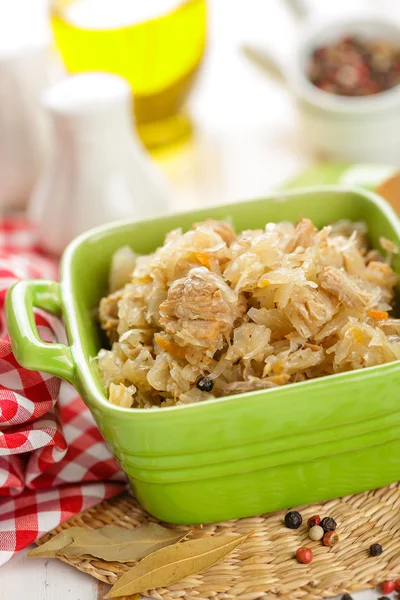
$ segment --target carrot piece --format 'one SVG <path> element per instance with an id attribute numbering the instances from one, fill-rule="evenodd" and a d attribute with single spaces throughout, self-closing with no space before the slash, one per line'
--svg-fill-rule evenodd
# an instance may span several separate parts
<path id="1" fill-rule="evenodd" d="M 195 255 L 196 259 L 201 265 L 206 267 L 206 268 L 210 269 L 210 260 L 209 256 L 205 253 L 200 252 L 196 252 Z"/>
<path id="2" fill-rule="evenodd" d="M 388 312 L 371 309 L 371 310 L 368 311 L 368 315 L 374 319 L 379 320 L 387 320 L 389 315 L 388 316 Z"/>
<path id="3" fill-rule="evenodd" d="M 170 354 L 175 358 L 185 358 L 185 349 L 174 342 L 168 340 L 160 335 L 157 334 L 153 337 L 162 350 L 166 351 Z"/>

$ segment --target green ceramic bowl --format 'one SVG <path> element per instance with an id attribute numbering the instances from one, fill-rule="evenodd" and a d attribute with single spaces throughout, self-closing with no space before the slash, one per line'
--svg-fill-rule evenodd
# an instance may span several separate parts
<path id="1" fill-rule="evenodd" d="M 277 194 L 265 199 L 138 222 L 116 223 L 93 230 L 75 240 L 67 249 L 62 261 L 61 282 L 27 281 L 18 283 L 10 290 L 7 300 L 8 324 L 16 357 L 24 367 L 53 373 L 71 382 L 90 408 L 102 433 L 128 477 L 139 500 L 150 513 L 166 521 L 177 523 L 199 523 L 248 516 L 379 487 L 400 478 L 400 408 L 397 389 L 400 384 L 399 362 L 272 389 L 213 400 L 201 404 L 149 410 L 125 409 L 109 404 L 101 384 L 94 359 L 100 347 L 101 341 L 93 310 L 106 292 L 111 255 L 121 246 L 128 244 L 138 253 L 148 253 L 161 244 L 166 233 L 176 227 L 189 228 L 192 223 L 207 218 L 230 219 L 238 230 L 262 227 L 267 221 L 296 220 L 305 214 L 319 226 L 344 218 L 367 221 L 372 244 L 377 245 L 379 236 L 384 235 L 400 245 L 400 225 L 392 209 L 374 193 L 330 186 Z M 32 307 L 39 307 L 63 316 L 66 324 L 70 346 L 41 343 L 34 322 Z M 400 272 L 400 261 L 394 267 Z"/>

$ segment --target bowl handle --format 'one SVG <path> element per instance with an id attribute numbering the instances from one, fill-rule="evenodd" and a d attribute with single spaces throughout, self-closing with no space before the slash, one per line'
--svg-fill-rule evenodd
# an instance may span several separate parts
<path id="1" fill-rule="evenodd" d="M 75 384 L 76 378 L 76 366 L 73 359 L 71 348 L 59 343 L 45 343 L 40 339 L 34 317 L 33 308 L 35 307 L 43 309 L 58 316 L 62 316 L 62 307 L 59 283 L 53 281 L 37 280 L 19 281 L 7 292 L 6 307 L 7 322 L 13 351 L 17 360 L 23 367 L 33 370 L 48 372 Z"/>

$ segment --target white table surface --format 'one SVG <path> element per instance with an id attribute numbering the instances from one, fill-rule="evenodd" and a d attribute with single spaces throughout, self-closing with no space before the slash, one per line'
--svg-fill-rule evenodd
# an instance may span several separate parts
<path id="1" fill-rule="evenodd" d="M 91 577 L 74 569 L 61 561 L 53 559 L 30 559 L 26 557 L 26 551 L 22 551 L 0 570 L 0 600 L 101 600 L 110 586 L 101 583 L 98 585 L 97 581 Z M 383 595 L 373 591 L 364 591 L 352 594 L 353 600 L 374 600 Z"/>
<path id="2" fill-rule="evenodd" d="M 210 0 L 210 38 L 207 60 L 191 105 L 197 128 L 195 139 L 180 152 L 162 160 L 161 165 L 174 188 L 176 208 L 189 208 L 260 196 L 312 162 L 313 158 L 307 151 L 306 146 L 296 135 L 296 116 L 289 95 L 278 84 L 263 76 L 241 56 L 239 49 L 241 41 L 263 40 L 285 52 L 286 42 L 294 26 L 284 9 L 284 0 Z M 105 587 L 90 577 L 57 560 L 27 560 L 25 550 L 0 569 L 0 600 L 94 600 L 104 595 Z M 0 0 L 0 34 L 26 36 L 35 31 L 46 31 L 43 8 L 47 0 Z M 400 10 L 399 0 L 337 0 L 333 1 L 309 0 L 317 9 L 332 12 L 374 6 L 386 12 Z M 352 595 L 355 600 L 372 600 L 380 595 L 373 590 Z"/>

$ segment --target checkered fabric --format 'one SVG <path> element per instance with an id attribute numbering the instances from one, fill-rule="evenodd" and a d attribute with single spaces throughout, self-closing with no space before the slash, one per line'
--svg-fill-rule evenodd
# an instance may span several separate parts
<path id="1" fill-rule="evenodd" d="M 107 447 L 87 408 L 71 386 L 48 374 L 25 370 L 16 361 L 13 355 L 5 321 L 4 304 L 7 289 L 20 278 L 57 278 L 57 263 L 40 252 L 35 245 L 34 232 L 26 221 L 18 220 L 0 221 L 0 565 L 6 562 L 12 555 L 33 542 L 39 537 L 73 515 L 122 491 L 126 485 L 125 478 Z M 40 336 L 46 342 L 58 341 L 65 342 L 65 333 L 60 320 L 37 309 L 35 318 Z"/>

